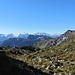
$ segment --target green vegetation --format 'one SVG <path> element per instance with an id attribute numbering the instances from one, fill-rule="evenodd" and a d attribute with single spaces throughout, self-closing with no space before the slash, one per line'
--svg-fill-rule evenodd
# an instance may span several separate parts
<path id="1" fill-rule="evenodd" d="M 25 47 L 21 47 L 7 48 L 9 49 L 5 48 L 5 50 L 3 47 L 2 51 L 5 51 L 8 57 L 9 57 L 16 60 L 21 61 L 28 64 L 28 65 L 33 67 L 38 70 L 39 70 L 38 73 L 39 71 L 44 72 L 40 74 L 41 75 L 47 75 L 47 74 L 51 75 L 75 75 L 75 38 L 71 38 L 73 39 L 67 40 L 67 41 L 60 44 L 51 48 L 47 49 L 41 49 L 41 50 L 33 48 L 34 47 L 28 47 L 30 48 Z M 28 70 L 32 72 L 30 73 L 34 73 L 31 75 L 39 75 L 39 74 L 35 73 L 33 69 L 31 70 L 32 69 Z M 46 73 L 46 74 L 42 74 L 45 73 Z M 18 73 L 17 75 L 19 75 Z"/>
<path id="2" fill-rule="evenodd" d="M 16 60 L 8 57 L 4 51 L 0 51 L 0 75 L 35 75 L 33 71 L 25 69 L 22 69 L 21 66 L 17 66 L 20 65 L 20 63 L 23 63 L 21 62 Z M 26 66 L 27 66 L 27 64 L 23 64 Z M 19 64 L 16 64 L 16 62 L 19 63 Z"/>

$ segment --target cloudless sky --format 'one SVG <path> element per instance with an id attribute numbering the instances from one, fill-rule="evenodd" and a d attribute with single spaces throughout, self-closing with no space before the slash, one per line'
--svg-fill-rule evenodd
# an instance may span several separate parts
<path id="1" fill-rule="evenodd" d="M 52 34 L 56 33 L 59 34 L 63 33 L 68 30 L 75 30 L 75 0 L 0 0 L 0 33 L 9 34 L 7 33 L 12 33 L 17 34 L 27 32 L 29 33 L 44 32 Z"/>

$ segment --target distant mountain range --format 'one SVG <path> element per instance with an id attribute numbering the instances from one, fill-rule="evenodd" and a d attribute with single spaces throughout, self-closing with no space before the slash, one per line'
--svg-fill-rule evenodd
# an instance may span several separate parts
<path id="1" fill-rule="evenodd" d="M 20 34 L 17 36 L 16 37 L 12 34 L 5 35 L 1 34 L 0 36 L 0 40 L 1 40 L 0 46 L 8 46 L 8 45 L 12 47 L 15 46 L 33 46 L 41 48 L 52 48 L 50 47 L 55 46 L 61 44 L 63 42 L 72 38 L 75 38 L 75 31 L 73 30 L 69 30 L 64 33 L 65 34 L 59 35 L 54 35 L 52 36 L 48 34 L 44 33 L 40 33 L 32 34 L 33 35 L 26 33 L 28 34 Z M 3 42 L 3 40 L 4 40 L 4 41 Z"/>
<path id="2" fill-rule="evenodd" d="M 50 36 L 52 38 L 56 38 L 60 36 L 62 34 L 51 34 L 43 33 L 37 32 L 39 33 L 34 33 L 34 35 L 39 35 Z"/>
<path id="3" fill-rule="evenodd" d="M 8 35 L 4 34 L 0 34 L 0 42 L 1 42 L 10 38 L 23 38 L 27 36 L 29 35 L 27 34 L 20 34 L 17 36 L 16 36 L 13 34 L 6 34 Z"/>
<path id="4" fill-rule="evenodd" d="M 59 35 L 57 34 L 53 34 L 53 35 L 45 33 L 38 33 L 40 32 L 32 34 L 27 33 L 21 34 L 15 36 L 15 35 L 11 33 L 12 34 L 6 34 L 8 35 L 4 34 L 0 34 L 0 42 L 5 41 L 3 40 L 8 40 L 10 38 L 21 38 L 28 37 L 30 35 L 39 35 L 48 36 L 52 38 L 55 38 L 60 36 L 60 33 Z"/>
<path id="5" fill-rule="evenodd" d="M 29 35 L 29 36 L 22 38 L 16 37 L 18 38 L 10 38 L 0 43 L 0 46 L 12 46 L 10 47 L 19 46 L 31 46 L 35 44 L 37 42 L 44 41 L 42 40 L 47 40 L 51 39 L 51 37 L 42 35 Z"/>
<path id="6" fill-rule="evenodd" d="M 36 47 L 43 48 L 52 48 L 50 47 L 55 46 L 61 44 L 61 43 L 66 41 L 67 40 L 72 39 L 70 38 L 75 38 L 75 30 L 69 30 L 67 31 L 59 37 L 58 38 L 48 39 L 50 40 L 45 40 L 41 42 L 37 42 L 34 46 Z"/>

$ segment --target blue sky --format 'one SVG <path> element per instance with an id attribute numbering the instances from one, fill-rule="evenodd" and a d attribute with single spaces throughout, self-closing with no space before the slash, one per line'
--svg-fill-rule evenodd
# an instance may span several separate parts
<path id="1" fill-rule="evenodd" d="M 17 34 L 27 32 L 29 33 L 44 32 L 52 34 L 56 34 L 55 33 L 59 34 L 63 33 L 67 30 L 75 30 L 75 0 L 0 0 L 0 33 L 9 34 L 7 33 L 12 33 Z"/>

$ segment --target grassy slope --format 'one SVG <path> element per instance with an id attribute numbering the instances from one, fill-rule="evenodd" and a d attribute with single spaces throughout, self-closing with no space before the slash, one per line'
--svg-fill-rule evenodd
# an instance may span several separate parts
<path id="1" fill-rule="evenodd" d="M 33 66 L 38 69 L 39 69 L 44 72 L 49 73 L 51 75 L 52 74 L 53 75 L 53 73 L 56 73 L 56 75 L 61 74 L 66 75 L 70 75 L 68 74 L 74 75 L 75 73 L 75 39 L 70 39 L 72 40 L 69 40 L 65 42 L 64 42 L 61 44 L 57 46 L 51 48 L 51 49 L 36 51 L 38 52 L 33 52 L 26 55 L 26 52 L 24 56 L 24 54 L 22 55 L 15 55 L 15 58 L 19 60 L 21 60 L 27 63 L 32 66 Z"/>
<path id="2" fill-rule="evenodd" d="M 6 53 L 8 51 L 1 51 L 0 49 L 0 75 L 50 75 L 46 73 L 45 73 L 40 70 L 37 69 L 33 67 L 28 65 L 24 62 L 19 59 L 19 60 L 9 57 L 8 57 Z"/>
<path id="3" fill-rule="evenodd" d="M 18 62 L 20 65 L 20 62 L 15 60 L 16 59 L 12 59 L 8 57 L 4 51 L 0 51 L 0 75 L 36 75 L 34 73 L 29 70 L 23 69 L 13 62 Z M 25 63 L 25 65 L 26 65 L 26 64 Z"/>

